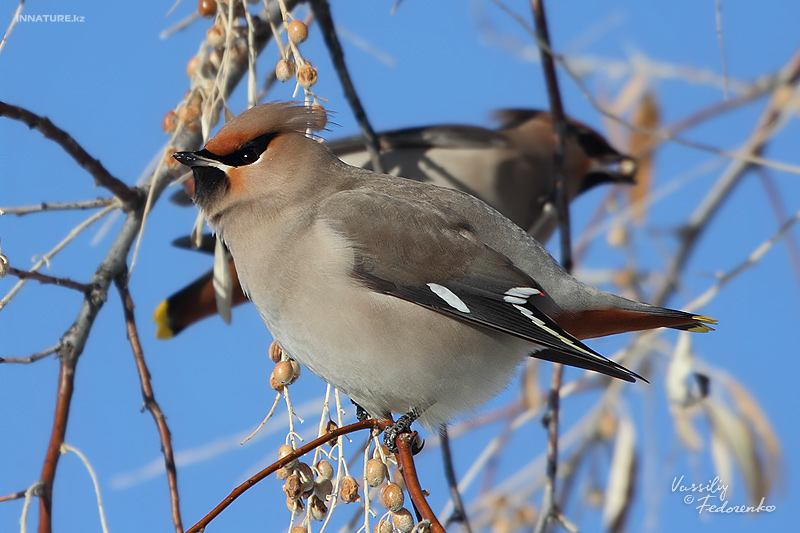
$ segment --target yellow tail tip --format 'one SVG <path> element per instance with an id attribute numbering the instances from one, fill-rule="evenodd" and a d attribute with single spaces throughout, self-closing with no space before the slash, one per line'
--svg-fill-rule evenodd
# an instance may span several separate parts
<path id="1" fill-rule="evenodd" d="M 715 330 L 707 324 L 717 325 L 717 320 L 709 317 L 703 316 L 697 316 L 692 316 L 692 319 L 700 322 L 687 330 L 687 331 L 694 332 L 699 332 L 703 333 Z"/>
<path id="2" fill-rule="evenodd" d="M 156 335 L 156 339 L 169 339 L 173 337 L 174 333 L 169 325 L 168 310 L 168 302 L 164 299 L 157 307 L 153 315 L 153 321 L 157 324 Z"/>

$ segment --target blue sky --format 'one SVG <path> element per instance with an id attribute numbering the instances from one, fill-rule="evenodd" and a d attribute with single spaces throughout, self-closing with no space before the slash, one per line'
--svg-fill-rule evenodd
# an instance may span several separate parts
<path id="1" fill-rule="evenodd" d="M 17 25 L 0 57 L 0 99 L 47 117 L 66 130 L 117 177 L 133 185 L 166 142 L 160 121 L 189 88 L 185 67 L 210 23 L 204 20 L 164 41 L 158 34 L 192 12 L 195 3 L 183 2 L 166 18 L 169 6 L 141 5 L 121 11 L 111 2 L 27 2 L 23 14 L 75 14 L 84 22 L 25 22 Z M 272 401 L 266 352 L 271 338 L 252 306 L 234 309 L 232 327 L 213 318 L 169 341 L 155 341 L 151 312 L 162 299 L 210 267 L 208 258 L 171 247 L 169 242 L 191 230 L 195 212 L 161 200 L 150 217 L 131 282 L 137 320 L 158 401 L 168 418 L 175 448 L 185 458 L 178 472 L 186 528 L 218 503 L 232 488 L 271 461 L 286 432 L 281 417 L 269 424 L 272 433 L 243 447 L 228 444 L 257 425 Z M 648 370 L 652 386 L 631 385 L 618 408 L 635 416 L 640 465 L 638 497 L 628 522 L 630 530 L 754 531 L 788 529 L 797 522 L 789 505 L 798 499 L 798 466 L 792 455 L 800 442 L 794 407 L 798 399 L 795 333 L 799 314 L 798 285 L 785 244 L 779 243 L 755 266 L 737 277 L 701 311 L 720 320 L 717 332 L 693 336 L 693 349 L 706 364 L 725 370 L 751 391 L 771 420 L 783 445 L 782 484 L 767 497 L 776 510 L 764 516 L 701 516 L 669 488 L 675 476 L 703 483 L 715 475 L 708 450 L 688 454 L 677 440 L 665 405 L 663 378 L 668 359 L 659 356 Z M 372 53 L 342 39 L 354 82 L 376 130 L 439 123 L 490 125 L 490 111 L 504 107 L 546 107 L 547 99 L 536 54 L 526 33 L 490 1 L 404 1 L 391 16 L 392 1 L 333 2 L 333 15 L 343 32 L 369 44 Z M 724 99 L 721 88 L 686 75 L 722 73 L 713 2 L 548 2 L 551 38 L 557 51 L 606 65 L 584 79 L 592 93 L 611 100 L 630 77 L 615 67 L 647 59 L 654 65 L 684 67 L 679 76 L 654 76 L 647 81 L 659 100 L 664 124 Z M 86 454 L 96 471 L 112 532 L 162 530 L 171 527 L 164 474 L 130 478 L 160 460 L 159 443 L 151 416 L 140 413 L 141 397 L 117 293 L 111 291 L 80 361 L 66 441 Z M 38 478 L 52 422 L 58 363 L 50 357 L 29 366 L 0 366 L 0 494 L 23 490 Z M 0 118 L 0 206 L 86 199 L 108 195 L 60 149 L 19 123 Z M 681 308 L 713 284 L 713 275 L 731 270 L 778 229 L 758 174 L 751 172 L 744 178 L 712 222 L 687 265 L 683 284 L 668 305 Z M 705 152 L 669 143 L 656 156 L 655 190 L 680 181 L 685 185 L 652 207 L 645 225 L 631 230 L 640 267 L 660 272 L 676 246 L 670 233 L 692 212 L 730 161 Z M 770 74 L 787 62 L 798 46 L 796 27 L 800 9 L 796 2 L 776 0 L 755 10 L 752 4 L 722 1 L 722 31 L 731 86 Z M 0 355 L 24 356 L 52 346 L 76 317 L 80 294 L 30 282 L 0 315 Z M 89 214 L 66 212 L 0 218 L 2 249 L 14 267 L 29 268 L 29 259 L 50 249 Z M 54 488 L 56 531 L 96 530 L 98 522 L 91 481 L 75 454 L 63 456 Z M 268 479 L 228 509 L 208 531 L 260 528 L 279 532 L 289 523 L 279 482 Z M 328 139 L 358 132 L 316 27 L 301 50 L 320 70 L 315 91 L 336 114 Z M 87 282 L 122 221 L 117 217 L 104 237 L 97 237 L 103 222 L 90 228 L 53 260 L 49 273 Z M 765 103 L 763 98 L 684 134 L 689 139 L 732 151 L 747 139 Z M 544 450 L 545 435 L 535 420 L 519 431 L 497 474 L 508 476 Z M 625 254 L 598 237 L 580 267 L 589 276 L 625 265 Z M 601 117 L 563 72 L 560 80 L 567 113 L 601 130 Z M 797 165 L 797 119 L 790 119 L 763 156 Z M 464 473 L 499 425 L 456 441 L 456 470 Z M 434 511 L 446 504 L 437 451 L 423 455 L 423 484 L 431 491 Z M 797 174 L 768 170 L 788 214 L 800 209 L 800 185 Z M 306 371 L 292 390 L 294 403 L 301 406 L 320 397 L 325 386 Z M 604 193 L 596 190 L 573 205 L 573 231 L 579 236 Z M 587 531 L 600 531 L 600 511 L 570 507 L 565 514 Z M 591 407 L 594 396 L 588 395 L 563 402 L 566 428 Z M 22 504 L 0 503 L 0 532 L 17 528 Z M 595 340 L 591 346 L 608 356 L 624 345 L 626 338 Z M 258 61 L 259 76 L 271 69 L 278 52 L 270 46 Z M 731 484 L 730 504 L 744 503 L 746 493 L 739 476 Z M 10 22 L 16 5 L 9 1 L 0 6 L 0 28 Z M 268 99 L 290 100 L 292 86 L 275 87 Z M 229 103 L 237 114 L 245 107 L 245 92 L 239 89 Z M 315 432 L 318 408 L 306 409 L 306 431 Z M 509 2 L 509 7 L 529 22 L 528 2 Z M 592 458 L 600 472 L 606 471 L 611 449 Z M 514 386 L 492 406 L 513 399 L 519 390 Z M 0 282 L 3 295 L 17 280 L 9 276 Z M 358 438 L 347 451 L 356 454 Z M 663 337 L 674 344 L 675 333 Z"/>

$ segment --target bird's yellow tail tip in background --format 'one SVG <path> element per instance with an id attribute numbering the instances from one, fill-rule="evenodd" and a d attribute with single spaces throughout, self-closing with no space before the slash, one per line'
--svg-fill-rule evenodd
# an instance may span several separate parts
<path id="1" fill-rule="evenodd" d="M 169 325 L 168 310 L 168 302 L 164 299 L 157 307 L 153 315 L 153 321 L 157 324 L 156 337 L 158 339 L 169 339 L 173 337 L 174 333 Z"/>
<path id="2" fill-rule="evenodd" d="M 691 332 L 706 332 L 713 331 L 715 329 L 706 324 L 717 325 L 717 320 L 709 317 L 703 316 L 692 316 L 692 319 L 702 323 L 698 324 L 687 330 Z"/>

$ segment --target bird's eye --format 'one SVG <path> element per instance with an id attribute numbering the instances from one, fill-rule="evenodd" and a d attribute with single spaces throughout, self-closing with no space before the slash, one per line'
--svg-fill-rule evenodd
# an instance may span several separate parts
<path id="1" fill-rule="evenodd" d="M 259 156 L 257 152 L 254 149 L 250 148 L 243 151 L 240 156 L 241 162 L 246 165 L 253 163 L 257 161 Z"/>

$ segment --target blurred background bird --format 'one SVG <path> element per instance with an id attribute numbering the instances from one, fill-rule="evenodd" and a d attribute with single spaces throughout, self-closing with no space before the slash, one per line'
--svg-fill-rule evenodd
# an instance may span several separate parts
<path id="1" fill-rule="evenodd" d="M 377 134 L 383 164 L 389 174 L 435 184 L 467 192 L 491 205 L 542 243 L 549 239 L 558 225 L 554 201 L 556 179 L 554 165 L 555 138 L 550 114 L 544 111 L 524 109 L 505 109 L 494 112 L 498 130 L 466 125 L 441 125 L 400 129 Z M 230 308 L 248 301 L 239 284 L 234 263 L 227 252 L 209 233 L 194 239 L 187 237 L 177 239 L 174 245 L 217 255 L 217 266 L 157 305 L 153 318 L 157 325 L 156 338 L 168 339 L 201 320 L 219 313 L 226 322 L 230 322 Z M 569 118 L 563 166 L 567 201 L 600 184 L 633 184 L 636 170 L 635 160 L 615 150 L 596 130 Z M 354 136 L 326 143 L 329 149 L 346 163 L 372 170 L 372 165 L 362 137 Z M 173 201 L 181 205 L 192 205 L 193 179 L 184 182 L 185 190 L 174 194 Z M 217 286 L 213 283 L 216 271 Z"/>

